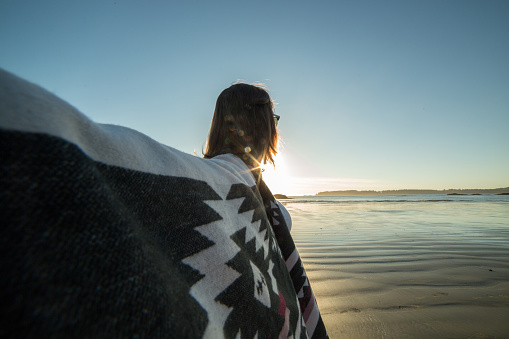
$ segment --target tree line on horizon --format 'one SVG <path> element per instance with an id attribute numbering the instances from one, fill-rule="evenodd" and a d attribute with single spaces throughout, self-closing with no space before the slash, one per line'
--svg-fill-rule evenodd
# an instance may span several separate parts
<path id="1" fill-rule="evenodd" d="M 329 191 L 320 192 L 315 195 L 318 196 L 330 196 L 353 195 L 403 195 L 426 194 L 509 194 L 509 187 L 504 188 L 488 189 L 448 189 L 440 190 L 418 189 L 385 190 L 378 191 L 374 190 L 351 190 Z"/>

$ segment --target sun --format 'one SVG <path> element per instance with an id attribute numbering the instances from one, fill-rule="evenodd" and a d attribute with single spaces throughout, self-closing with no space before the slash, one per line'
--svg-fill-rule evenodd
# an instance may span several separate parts
<path id="1" fill-rule="evenodd" d="M 275 167 L 269 164 L 263 165 L 260 167 L 264 170 L 262 174 L 263 179 L 273 194 L 283 194 L 288 195 L 291 190 L 292 192 L 292 187 L 290 174 L 284 157 L 280 152 L 275 159 Z"/>

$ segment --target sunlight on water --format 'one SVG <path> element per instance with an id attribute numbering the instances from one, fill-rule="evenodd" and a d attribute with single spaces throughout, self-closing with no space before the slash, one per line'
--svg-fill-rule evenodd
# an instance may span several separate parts
<path id="1" fill-rule="evenodd" d="M 505 202 L 445 201 L 429 201 L 423 202 L 411 201 L 389 202 L 377 202 L 373 201 L 351 202 L 299 203 L 297 198 L 295 202 L 287 203 L 286 207 L 291 214 L 294 226 L 292 233 L 297 240 L 301 236 L 310 237 L 318 242 L 323 241 L 340 244 L 344 243 L 353 237 L 358 238 L 365 237 L 364 241 L 401 241 L 405 239 L 413 240 L 417 235 L 423 235 L 448 238 L 464 241 L 486 241 L 486 239 L 504 239 L 509 245 L 509 204 Z"/>

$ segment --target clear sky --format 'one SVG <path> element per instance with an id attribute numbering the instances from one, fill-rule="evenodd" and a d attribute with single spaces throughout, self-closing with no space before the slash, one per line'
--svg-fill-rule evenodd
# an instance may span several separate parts
<path id="1" fill-rule="evenodd" d="M 95 121 L 131 127 L 184 152 L 201 154 L 208 132 L 216 98 L 222 90 L 238 80 L 265 83 L 277 105 L 276 113 L 281 116 L 279 130 L 282 137 L 281 155 L 277 171 L 266 175 L 273 192 L 291 195 L 312 194 L 326 190 L 361 189 L 405 189 L 492 188 L 509 186 L 509 1 L 469 0 L 383 1 L 126 1 L 122 0 L 44 1 L 0 0 L 0 67 L 44 87 L 70 103 Z"/>

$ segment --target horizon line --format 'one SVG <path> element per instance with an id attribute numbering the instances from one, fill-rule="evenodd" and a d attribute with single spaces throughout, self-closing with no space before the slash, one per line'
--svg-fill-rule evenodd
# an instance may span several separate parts
<path id="1" fill-rule="evenodd" d="M 490 194 L 505 193 L 509 193 L 509 187 L 489 188 L 470 188 L 466 189 L 462 188 L 434 189 L 397 189 L 375 190 L 357 190 L 353 189 L 347 190 L 343 190 L 321 191 L 314 194 L 288 195 L 278 193 L 274 195 L 293 196 L 310 196 L 327 195 L 334 196 L 336 192 L 340 195 L 350 195 L 344 193 L 351 193 L 360 195 L 363 194 L 375 194 L 384 195 L 379 193 L 394 192 L 399 192 L 409 194 L 418 194 L 424 192 L 435 192 L 437 193 L 448 192 L 452 193 L 457 192 L 468 192 L 471 194 L 480 194 L 485 193 Z"/>

